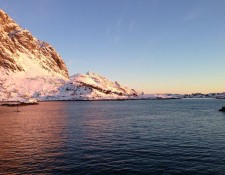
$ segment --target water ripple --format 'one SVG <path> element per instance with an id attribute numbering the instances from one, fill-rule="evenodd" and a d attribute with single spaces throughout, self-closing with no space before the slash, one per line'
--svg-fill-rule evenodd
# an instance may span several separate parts
<path id="1" fill-rule="evenodd" d="M 0 174 L 165 174 L 225 174 L 225 132 L 224 128 L 225 124 L 225 115 L 216 110 L 224 105 L 225 100 L 214 100 L 207 100 L 138 101 L 106 102 L 46 102 L 36 106 L 21 107 L 21 113 L 16 113 L 13 108 L 0 107 Z"/>

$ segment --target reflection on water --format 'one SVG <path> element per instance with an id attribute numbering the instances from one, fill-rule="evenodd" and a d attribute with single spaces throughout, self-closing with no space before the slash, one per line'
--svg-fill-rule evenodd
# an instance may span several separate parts
<path id="1" fill-rule="evenodd" d="M 225 124 L 225 114 L 216 111 L 225 104 L 225 100 L 172 100 L 170 101 L 126 101 L 92 102 L 44 102 L 37 106 L 30 106 L 20 107 L 21 112 L 17 113 L 15 108 L 0 107 L 0 174 L 95 174 L 197 174 L 225 174 L 225 149 L 225 132 L 224 128 Z"/>
<path id="2" fill-rule="evenodd" d="M 6 172 L 28 172 L 32 170 L 40 171 L 47 166 L 51 169 L 51 163 L 54 163 L 54 159 L 62 154 L 61 149 L 65 148 L 65 141 L 68 137 L 66 129 L 68 124 L 68 119 L 67 115 L 68 114 L 61 112 L 65 110 L 65 103 L 42 103 L 38 106 L 33 106 L 21 107 L 20 110 L 22 112 L 17 113 L 15 108 L 1 107 L 0 120 L 1 127 L 0 130 L 0 169 Z M 45 162 L 49 165 L 43 163 Z"/>

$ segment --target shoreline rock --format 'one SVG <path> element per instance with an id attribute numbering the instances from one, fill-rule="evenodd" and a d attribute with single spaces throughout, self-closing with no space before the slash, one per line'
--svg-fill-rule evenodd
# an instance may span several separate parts
<path id="1" fill-rule="evenodd" d="M 223 108 L 219 109 L 219 111 L 224 112 L 225 112 L 225 107 L 221 107 Z"/>

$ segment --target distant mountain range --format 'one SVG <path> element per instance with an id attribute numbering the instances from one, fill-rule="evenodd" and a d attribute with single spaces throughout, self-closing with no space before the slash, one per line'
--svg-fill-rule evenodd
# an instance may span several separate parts
<path id="1" fill-rule="evenodd" d="M 205 95 L 201 94 L 185 95 L 168 94 L 162 95 L 147 95 L 121 85 L 120 83 L 111 81 L 106 78 L 95 73 L 89 72 L 85 74 L 77 74 L 70 77 L 69 76 L 67 68 L 63 60 L 51 45 L 32 36 L 32 34 L 27 30 L 22 28 L 3 11 L 0 10 L 0 72 L 1 70 L 0 79 L 0 101 L 17 101 L 34 98 L 40 101 L 55 100 L 113 100 L 136 99 L 172 99 L 189 97 L 190 98 L 203 98 L 207 97 L 218 98 L 225 98 L 225 93 L 219 94 L 209 94 Z"/>

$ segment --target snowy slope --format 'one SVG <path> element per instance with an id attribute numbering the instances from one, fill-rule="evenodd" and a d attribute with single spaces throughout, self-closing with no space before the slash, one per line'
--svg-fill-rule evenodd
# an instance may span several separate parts
<path id="1" fill-rule="evenodd" d="M 9 76 L 5 79 L 1 79 L 0 84 L 0 101 L 14 101 L 31 98 L 35 98 L 40 101 L 53 100 L 99 100 L 126 99 L 130 99 L 137 98 L 138 94 L 135 90 L 127 88 L 122 86 L 116 82 L 115 83 L 97 74 L 93 73 L 81 74 L 77 74 L 73 76 L 69 79 L 56 78 L 53 76 L 26 76 L 22 73 L 18 73 L 13 76 Z"/>
<path id="2" fill-rule="evenodd" d="M 0 9 L 0 73 L 0 100 L 14 100 L 32 96 L 37 92 L 43 95 L 50 93 L 50 94 L 60 85 L 68 79 L 68 72 L 65 64 L 62 59 L 52 46 L 35 38 L 31 34 L 28 30 L 22 28 L 4 12 Z M 48 92 L 49 89 L 52 92 Z"/>
<path id="3" fill-rule="evenodd" d="M 95 73 L 89 72 L 86 73 L 88 74 L 77 74 L 71 77 L 71 80 L 79 83 L 82 85 L 94 88 L 107 94 L 114 94 L 112 93 L 122 96 L 122 95 L 126 96 L 133 95 L 133 96 L 137 96 L 139 94 L 134 89 L 130 89 L 126 87 L 122 86 L 117 82 L 113 82 L 107 79 L 106 78 Z"/>

